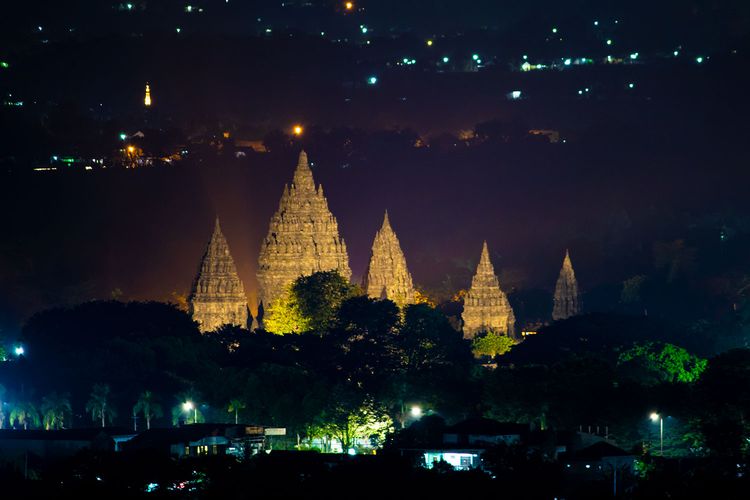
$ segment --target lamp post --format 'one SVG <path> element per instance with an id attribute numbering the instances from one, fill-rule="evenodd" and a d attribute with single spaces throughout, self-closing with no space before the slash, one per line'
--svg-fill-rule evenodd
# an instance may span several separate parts
<path id="1" fill-rule="evenodd" d="M 660 430 L 660 456 L 663 457 L 663 417 L 659 414 L 655 412 L 651 413 L 650 418 L 654 423 L 658 421 L 659 422 Z"/>
<path id="2" fill-rule="evenodd" d="M 197 407 L 194 403 L 190 401 L 186 401 L 183 405 L 183 410 L 188 413 L 192 410 L 193 410 L 194 414 L 194 422 L 192 423 L 196 424 L 197 422 Z"/>

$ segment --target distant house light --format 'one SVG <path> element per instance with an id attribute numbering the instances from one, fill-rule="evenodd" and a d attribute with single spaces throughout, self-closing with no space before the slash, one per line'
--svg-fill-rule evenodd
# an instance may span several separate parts
<path id="1" fill-rule="evenodd" d="M 522 91 L 518 90 L 515 90 L 509 93 L 509 97 L 514 100 L 520 99 L 521 95 L 522 95 Z"/>
<path id="2" fill-rule="evenodd" d="M 449 57 L 446 56 L 442 58 L 443 63 L 448 63 L 449 61 Z"/>
<path id="3" fill-rule="evenodd" d="M 570 58 L 566 58 L 564 61 L 564 65 L 566 66 L 570 66 L 572 63 L 571 59 Z"/>

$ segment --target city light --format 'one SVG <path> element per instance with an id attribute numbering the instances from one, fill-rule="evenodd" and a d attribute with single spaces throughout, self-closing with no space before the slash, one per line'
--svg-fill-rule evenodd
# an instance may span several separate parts
<path id="1" fill-rule="evenodd" d="M 449 57 L 446 56 L 442 58 L 443 63 L 448 63 L 449 61 Z"/>
<path id="2" fill-rule="evenodd" d="M 378 80 L 376 76 L 370 76 L 367 81 L 369 85 L 374 85 L 376 84 Z"/>
<path id="3" fill-rule="evenodd" d="M 520 98 L 522 94 L 523 93 L 519 90 L 515 90 L 510 93 L 510 97 L 515 100 Z"/>
<path id="4" fill-rule="evenodd" d="M 659 414 L 655 412 L 652 412 L 650 416 L 650 418 L 653 422 L 657 422 L 659 419 Z"/>
<path id="5" fill-rule="evenodd" d="M 23 347 L 23 346 L 18 345 L 20 346 L 15 347 L 14 353 L 15 351 L 16 356 L 20 356 L 24 354 L 25 351 Z"/>
<path id="6" fill-rule="evenodd" d="M 188 412 L 194 409 L 194 404 L 190 401 L 185 401 L 187 402 L 183 403 L 183 410 L 186 412 Z"/>
<path id="7" fill-rule="evenodd" d="M 176 33 L 178 34 L 181 33 L 181 28 L 177 27 L 176 29 Z"/>
<path id="8" fill-rule="evenodd" d="M 144 105 L 147 107 L 151 106 L 152 102 L 151 96 L 150 87 L 148 83 L 146 83 L 145 90 Z"/>
<path id="9" fill-rule="evenodd" d="M 292 130 L 293 131 L 293 135 L 297 136 L 301 136 L 303 134 L 304 130 L 302 126 L 300 125 L 295 125 Z"/>
<path id="10" fill-rule="evenodd" d="M 433 40 L 427 40 L 426 43 L 427 46 L 432 46 L 433 44 Z"/>
<path id="11" fill-rule="evenodd" d="M 570 58 L 568 58 L 564 60 L 564 65 L 566 66 L 570 66 L 572 62 Z"/>
<path id="12" fill-rule="evenodd" d="M 699 64 L 703 63 L 704 59 L 702 56 L 699 56 L 695 59 L 698 64 Z"/>
<path id="13" fill-rule="evenodd" d="M 479 60 L 479 55 L 477 54 L 472 54 L 472 59 L 475 61 Z"/>
<path id="14" fill-rule="evenodd" d="M 360 25 L 361 32 L 364 34 L 366 34 L 368 32 L 368 28 L 364 25 Z"/>
<path id="15" fill-rule="evenodd" d="M 131 145 L 130 144 L 127 148 L 127 152 L 131 154 L 135 152 L 135 147 Z"/>
<path id="16" fill-rule="evenodd" d="M 629 56 L 631 60 L 635 60 L 639 57 L 639 53 L 637 52 L 630 54 L 630 56 Z"/>
<path id="17" fill-rule="evenodd" d="M 127 139 L 127 134 L 123 132 L 122 131 L 119 135 L 120 140 L 124 141 L 125 140 Z"/>
<path id="18" fill-rule="evenodd" d="M 557 28 L 552 28 L 552 33 L 556 33 L 555 34 L 558 32 Z"/>
<path id="19" fill-rule="evenodd" d="M 631 89 L 633 89 L 635 85 L 634 83 L 629 83 L 628 86 Z"/>
<path id="20" fill-rule="evenodd" d="M 345 2 L 344 6 L 346 11 L 352 11 L 354 7 L 354 3 L 352 2 Z"/>
<path id="21" fill-rule="evenodd" d="M 5 61 L 0 61 L 0 67 L 4 68 L 8 68 L 9 67 L 9 63 Z"/>
<path id="22" fill-rule="evenodd" d="M 356 454 L 356 450 L 354 448 L 350 448 L 347 450 L 347 454 L 351 456 L 357 455 Z"/>
<path id="23" fill-rule="evenodd" d="M 420 418 L 422 415 L 422 410 L 420 406 L 415 405 L 411 407 L 410 412 L 411 416 L 415 418 Z"/>
<path id="24" fill-rule="evenodd" d="M 606 45 L 611 46 L 613 42 L 611 39 L 607 39 L 606 41 Z"/>
<path id="25" fill-rule="evenodd" d="M 598 26 L 599 24 L 599 22 L 598 21 L 594 21 L 594 26 Z"/>

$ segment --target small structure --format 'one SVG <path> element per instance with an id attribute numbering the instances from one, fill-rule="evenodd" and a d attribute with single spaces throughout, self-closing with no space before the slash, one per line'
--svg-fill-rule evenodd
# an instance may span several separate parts
<path id="1" fill-rule="evenodd" d="M 70 457 L 82 450 L 115 451 L 118 444 L 133 437 L 133 432 L 123 428 L 93 428 L 91 429 L 76 429 L 46 430 L 40 429 L 26 430 L 4 429 L 0 430 L 0 459 L 11 461 L 21 460 L 30 455 L 38 457 L 44 460 Z"/>
<path id="2" fill-rule="evenodd" d="M 501 444 L 512 446 L 522 444 L 529 432 L 529 426 L 525 424 L 504 423 L 484 418 L 473 418 L 458 423 L 444 430 L 442 446 L 422 450 L 423 467 L 432 468 L 436 462 L 445 462 L 449 464 L 456 470 L 467 470 L 482 467 L 481 457 L 485 450 Z"/>
<path id="3" fill-rule="evenodd" d="M 210 424 L 206 423 L 189 425 L 173 428 L 151 429 L 141 433 L 123 446 L 124 451 L 148 450 L 158 453 L 178 458 L 230 455 L 243 458 L 253 455 L 264 449 L 265 443 L 265 429 L 261 426 L 240 425 L 228 424 Z"/>

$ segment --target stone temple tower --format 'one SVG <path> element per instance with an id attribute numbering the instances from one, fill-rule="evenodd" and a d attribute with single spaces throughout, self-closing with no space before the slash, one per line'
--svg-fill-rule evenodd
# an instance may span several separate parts
<path id="1" fill-rule="evenodd" d="M 248 324 L 248 312 L 247 299 L 243 285 L 238 275 L 235 264 L 217 218 L 213 234 L 204 255 L 189 298 L 189 311 L 193 319 L 198 322 L 202 333 L 213 331 L 225 324 L 235 325 L 247 328 Z"/>
<path id="2" fill-rule="evenodd" d="M 568 250 L 566 252 L 561 270 L 555 287 L 554 302 L 552 316 L 553 320 L 561 320 L 580 314 L 580 296 L 577 282 Z"/>
<path id="3" fill-rule="evenodd" d="M 499 282 L 491 262 L 486 241 L 485 240 L 480 260 L 470 288 L 464 299 L 464 307 L 462 315 L 464 338 L 472 338 L 479 332 L 491 330 L 496 333 L 514 337 L 515 321 L 515 316 L 505 293 L 500 289 Z"/>
<path id="4" fill-rule="evenodd" d="M 386 298 L 393 301 L 401 308 L 415 302 L 415 292 L 411 275 L 408 270 L 405 257 L 403 253 L 398 239 L 390 224 L 387 211 L 386 211 L 381 229 L 377 232 L 373 243 L 371 256 L 363 284 L 365 290 L 369 297 L 376 299 Z"/>
<path id="5" fill-rule="evenodd" d="M 266 308 L 285 292 L 286 288 L 298 277 L 312 274 L 319 271 L 337 270 L 347 281 L 351 276 L 346 246 L 339 234 L 337 221 L 330 211 L 321 185 L 316 189 L 306 152 L 301 151 L 291 186 L 285 185 L 278 209 L 271 219 L 267 236 L 262 243 L 257 274 L 261 304 Z"/>

